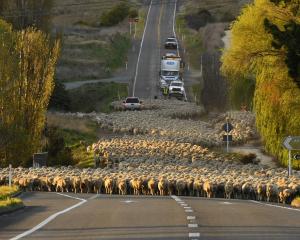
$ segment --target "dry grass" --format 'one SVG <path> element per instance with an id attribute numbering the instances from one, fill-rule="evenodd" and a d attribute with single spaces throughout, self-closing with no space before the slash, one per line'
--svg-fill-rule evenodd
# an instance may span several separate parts
<path id="1" fill-rule="evenodd" d="M 56 114 L 49 112 L 47 115 L 47 125 L 51 127 L 55 127 L 63 129 L 71 130 L 75 130 L 79 132 L 85 133 L 89 133 L 92 131 L 91 126 L 92 122 L 90 120 L 86 119 L 73 118 L 69 116 L 65 116 Z"/>
<path id="2" fill-rule="evenodd" d="M 300 197 L 296 197 L 291 203 L 291 206 L 295 207 L 300 208 Z"/>

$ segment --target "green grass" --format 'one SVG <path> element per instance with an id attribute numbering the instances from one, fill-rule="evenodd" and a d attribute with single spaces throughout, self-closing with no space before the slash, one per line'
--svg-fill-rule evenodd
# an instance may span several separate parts
<path id="1" fill-rule="evenodd" d="M 294 199 L 293 200 L 291 203 L 291 206 L 295 207 L 300 208 L 300 197 L 299 196 Z"/>
<path id="2" fill-rule="evenodd" d="M 106 112 L 106 113 L 111 111 L 110 104 L 112 101 L 119 100 L 124 98 L 128 95 L 127 84 L 111 83 L 98 83 L 96 84 L 87 84 L 79 88 L 70 90 L 69 94 L 71 101 L 71 111 L 76 112 L 94 112 L 92 111 L 101 112 Z"/>
<path id="3" fill-rule="evenodd" d="M 22 206 L 23 204 L 22 200 L 18 198 L 11 198 L 11 196 L 19 191 L 18 187 L 16 186 L 8 187 L 10 186 L 1 186 L 0 189 L 0 213 L 14 208 L 18 206 Z"/>
<path id="4" fill-rule="evenodd" d="M 3 200 L 18 192 L 19 190 L 17 186 L 13 185 L 12 187 L 6 186 L 0 186 L 0 200 Z"/>

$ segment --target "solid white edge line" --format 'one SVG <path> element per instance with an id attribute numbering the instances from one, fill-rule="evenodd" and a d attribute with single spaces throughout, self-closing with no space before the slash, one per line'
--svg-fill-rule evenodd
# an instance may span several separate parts
<path id="1" fill-rule="evenodd" d="M 298 209 L 287 207 L 275 205 L 266 203 L 259 202 L 254 200 L 249 200 L 252 202 L 257 204 L 264 205 L 272 207 L 280 208 L 289 210 L 296 211 L 300 212 L 300 209 Z"/>
<path id="2" fill-rule="evenodd" d="M 44 226 L 53 220 L 58 216 L 67 212 L 73 209 L 78 207 L 86 202 L 87 202 L 87 200 L 75 197 L 70 196 L 65 194 L 57 193 L 56 194 L 74 199 L 82 201 L 72 206 L 54 214 L 50 216 L 46 219 L 34 227 L 29 230 L 10 239 L 11 240 L 15 240 L 20 239 L 31 234 Z"/>
<path id="3" fill-rule="evenodd" d="M 152 4 L 152 0 L 151 0 L 147 15 L 145 26 L 143 33 L 142 40 L 140 46 L 137 62 L 136 68 L 134 81 L 133 86 L 133 94 L 131 95 L 135 96 L 135 89 L 137 77 L 139 68 L 139 64 L 141 53 L 143 46 L 144 39 L 146 30 L 148 25 L 149 14 L 151 9 Z"/>
<path id="4" fill-rule="evenodd" d="M 176 35 L 175 26 L 176 16 L 177 4 L 177 0 L 175 2 L 173 17 L 173 34 L 177 42 L 177 49 L 176 47 L 177 54 L 178 56 L 178 43 Z"/>

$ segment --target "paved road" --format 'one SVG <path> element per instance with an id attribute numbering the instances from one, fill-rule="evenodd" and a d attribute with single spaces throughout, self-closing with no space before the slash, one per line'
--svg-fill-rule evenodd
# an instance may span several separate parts
<path id="1" fill-rule="evenodd" d="M 54 193 L 27 193 L 22 197 L 27 207 L 22 210 L 0 217 L 0 239 L 9 239 L 31 229 L 59 211 L 61 214 L 54 218 L 41 228 L 27 235 L 24 239 L 116 239 L 120 240 L 139 239 L 215 239 L 234 239 L 238 240 L 267 239 L 300 239 L 300 211 L 257 203 L 249 201 L 214 199 L 184 197 L 130 196 L 115 196 L 88 194 L 68 194 L 79 199 L 74 199 Z M 78 207 L 62 213 L 63 210 L 82 202 L 85 201 Z"/>

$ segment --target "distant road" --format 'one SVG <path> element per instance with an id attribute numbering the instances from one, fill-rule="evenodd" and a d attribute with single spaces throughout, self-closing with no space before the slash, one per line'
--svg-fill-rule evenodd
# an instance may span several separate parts
<path id="1" fill-rule="evenodd" d="M 29 230 L 32 230 L 24 239 L 114 239 L 118 240 L 141 239 L 148 239 L 177 240 L 181 239 L 248 240 L 263 239 L 274 240 L 285 239 L 300 240 L 300 210 L 286 208 L 258 203 L 250 201 L 183 197 L 131 196 L 84 194 L 69 194 L 65 196 L 54 193 L 24 193 L 22 197 L 27 207 L 22 210 L 0 217 L 0 239 L 10 239 Z M 33 229 L 46 219 L 46 223 L 39 229 Z M 53 218 L 56 213 L 60 213 L 57 217 Z M 76 208 L 69 210 L 72 206 Z"/>

